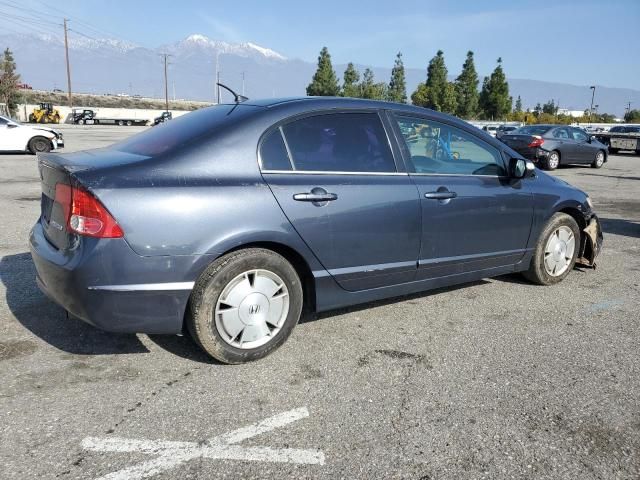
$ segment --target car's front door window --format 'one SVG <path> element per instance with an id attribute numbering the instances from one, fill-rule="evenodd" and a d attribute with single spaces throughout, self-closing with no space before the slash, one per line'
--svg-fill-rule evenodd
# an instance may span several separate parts
<path id="1" fill-rule="evenodd" d="M 430 120 L 399 116 L 397 122 L 404 141 L 404 146 L 410 160 L 410 165 L 415 173 L 424 174 L 476 175 L 502 176 L 506 174 L 502 158 L 498 150 L 464 130 L 442 123 Z"/>

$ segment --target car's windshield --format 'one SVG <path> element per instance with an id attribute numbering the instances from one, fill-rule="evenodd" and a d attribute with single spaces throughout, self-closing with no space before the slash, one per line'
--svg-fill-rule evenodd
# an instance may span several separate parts
<path id="1" fill-rule="evenodd" d="M 514 133 L 520 134 L 531 135 L 542 135 L 549 131 L 552 128 L 548 126 L 536 125 L 527 126 L 521 127 L 515 130 Z"/>

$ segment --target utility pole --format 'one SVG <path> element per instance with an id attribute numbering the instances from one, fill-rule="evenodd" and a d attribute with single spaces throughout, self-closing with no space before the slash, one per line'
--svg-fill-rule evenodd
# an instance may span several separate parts
<path id="1" fill-rule="evenodd" d="M 242 94 L 244 97 L 245 93 L 245 73 L 244 70 L 241 74 L 242 78 Z"/>
<path id="2" fill-rule="evenodd" d="M 592 86 L 588 87 L 592 90 L 592 95 L 591 104 L 589 112 L 589 123 L 592 123 L 592 117 L 591 119 L 593 112 L 593 105 L 595 93 L 596 86 Z"/>
<path id="3" fill-rule="evenodd" d="M 64 30 L 64 43 L 65 47 L 66 67 L 67 73 L 68 95 L 68 104 L 69 108 L 72 108 L 72 102 L 71 81 L 70 64 L 69 60 L 68 39 L 68 32 L 67 23 L 68 19 L 64 18 L 64 24 L 63 22 Z"/>
<path id="4" fill-rule="evenodd" d="M 171 55 L 165 53 L 161 53 L 163 54 L 159 54 L 163 57 L 164 65 L 164 83 L 165 89 L 164 87 L 165 93 L 165 111 L 169 112 L 168 99 L 168 78 L 167 73 L 168 59 Z"/>
<path id="5" fill-rule="evenodd" d="M 631 102 L 629 102 L 631 101 L 627 102 L 626 111 L 627 115 L 631 110 Z"/>

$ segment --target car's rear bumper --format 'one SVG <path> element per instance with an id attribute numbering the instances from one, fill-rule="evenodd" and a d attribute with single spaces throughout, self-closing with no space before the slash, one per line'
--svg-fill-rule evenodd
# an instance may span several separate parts
<path id="1" fill-rule="evenodd" d="M 101 329 L 114 332 L 171 334 L 181 332 L 186 307 L 195 279 L 199 257 L 186 256 L 170 257 L 163 256 L 145 257 L 137 255 L 123 239 L 84 239 L 76 249 L 66 252 L 57 249 L 45 238 L 42 226 L 39 221 L 30 232 L 30 248 L 37 274 L 37 284 L 46 295 L 73 315 Z"/>

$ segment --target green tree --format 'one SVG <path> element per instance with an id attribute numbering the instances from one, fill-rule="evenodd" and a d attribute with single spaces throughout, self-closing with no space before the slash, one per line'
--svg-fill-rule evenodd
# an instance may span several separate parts
<path id="1" fill-rule="evenodd" d="M 640 110 L 636 109 L 632 109 L 634 110 L 629 110 L 624 116 L 624 118 L 625 122 L 634 123 L 640 123 Z"/>
<path id="2" fill-rule="evenodd" d="M 16 73 L 16 64 L 14 60 L 12 52 L 7 47 L 4 51 L 2 60 L 0 63 L 0 103 L 5 103 L 10 114 L 13 115 L 17 109 L 18 85 L 20 79 L 20 75 Z"/>
<path id="3" fill-rule="evenodd" d="M 554 100 L 549 100 L 549 101 L 542 105 L 542 112 L 548 114 L 552 115 L 556 115 L 558 109 L 556 105 L 555 104 Z"/>
<path id="4" fill-rule="evenodd" d="M 373 71 L 368 67 L 363 74 L 363 79 L 360 85 L 361 98 L 378 100 L 382 100 L 386 98 L 387 94 L 387 87 L 385 83 L 375 83 Z"/>
<path id="5" fill-rule="evenodd" d="M 405 71 L 402 59 L 402 54 L 399 52 L 396 57 L 395 63 L 391 73 L 391 77 L 387 93 L 387 99 L 392 102 L 403 103 L 407 102 Z"/>
<path id="6" fill-rule="evenodd" d="M 418 106 L 427 107 L 428 99 L 428 88 L 424 82 L 420 82 L 417 86 L 416 90 L 412 93 L 411 98 L 412 104 Z"/>
<path id="7" fill-rule="evenodd" d="M 489 77 L 485 77 L 479 99 L 480 107 L 485 118 L 496 119 L 500 119 L 505 118 L 510 111 L 512 106 L 508 83 L 502 67 L 502 59 L 498 58 L 496 67 Z"/>
<path id="8" fill-rule="evenodd" d="M 478 107 L 479 97 L 478 88 L 479 82 L 474 63 L 474 55 L 473 51 L 468 51 L 466 59 L 464 63 L 460 74 L 455 81 L 455 87 L 457 99 L 457 107 L 455 111 L 456 115 L 462 118 L 470 119 L 475 118 L 478 112 Z"/>
<path id="9" fill-rule="evenodd" d="M 359 72 L 355 69 L 354 64 L 350 62 L 347 67 L 344 73 L 343 78 L 343 84 L 342 95 L 345 97 L 360 97 L 360 88 L 358 84 L 360 77 Z"/>
<path id="10" fill-rule="evenodd" d="M 331 62 L 331 57 L 328 51 L 327 47 L 323 47 L 318 58 L 318 67 L 313 77 L 311 82 L 306 89 L 307 95 L 312 96 L 336 96 L 340 94 L 340 89 L 336 75 Z"/>
<path id="11" fill-rule="evenodd" d="M 451 82 L 447 82 L 445 86 L 444 92 L 442 100 L 442 111 L 446 113 L 455 114 L 457 110 L 458 106 L 458 101 L 457 92 L 455 84 Z"/>
<path id="12" fill-rule="evenodd" d="M 518 95 L 515 105 L 514 112 L 517 113 L 521 113 L 523 110 L 522 103 L 520 95 Z"/>
<path id="13" fill-rule="evenodd" d="M 443 111 L 447 86 L 447 71 L 442 50 L 438 50 L 437 54 L 430 61 L 427 70 L 427 78 L 424 84 L 426 88 L 423 88 L 421 94 L 417 95 L 418 91 L 417 89 L 412 95 L 412 100 L 415 96 L 421 100 L 420 105 L 429 108 L 439 111 Z"/>

